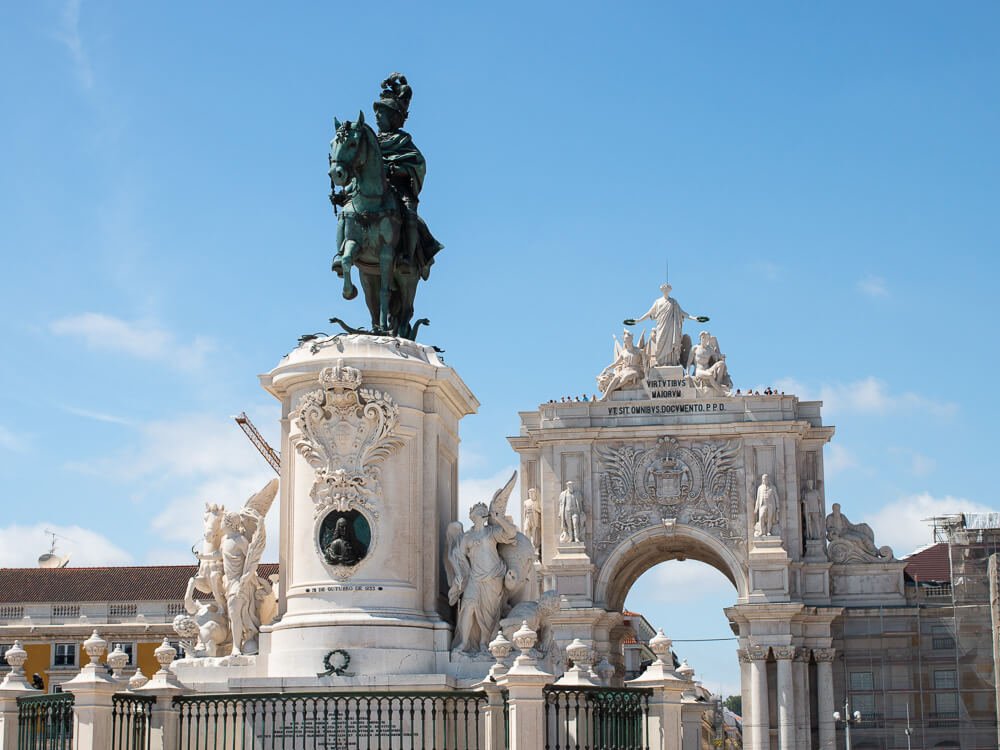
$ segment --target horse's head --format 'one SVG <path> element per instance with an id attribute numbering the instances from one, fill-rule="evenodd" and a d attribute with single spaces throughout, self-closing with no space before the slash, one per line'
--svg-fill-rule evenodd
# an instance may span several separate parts
<path id="1" fill-rule="evenodd" d="M 359 115 L 357 122 L 346 121 L 342 123 L 335 118 L 334 123 L 336 131 L 335 137 L 331 144 L 329 174 L 334 185 L 345 186 L 360 175 L 371 158 L 371 145 L 375 133 L 365 124 L 363 111 Z"/>
<path id="2" fill-rule="evenodd" d="M 224 507 L 216 504 L 210 504 L 206 503 L 206 509 L 203 518 L 203 536 L 206 542 L 212 543 L 218 542 L 221 537 L 221 532 L 222 518 L 224 511 Z"/>

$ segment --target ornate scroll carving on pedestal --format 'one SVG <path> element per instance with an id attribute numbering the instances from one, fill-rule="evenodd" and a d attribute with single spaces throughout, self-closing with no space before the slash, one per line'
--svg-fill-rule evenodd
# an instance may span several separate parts
<path id="1" fill-rule="evenodd" d="M 629 534 L 669 518 L 704 529 L 729 545 L 746 545 L 746 510 L 739 494 L 740 441 L 706 442 L 684 447 L 671 437 L 660 437 L 653 448 L 638 448 L 632 445 L 597 450 L 602 462 L 600 477 L 600 537 L 597 541 L 598 549 L 613 546 Z"/>
<path id="2" fill-rule="evenodd" d="M 338 362 L 337 366 L 323 369 L 318 377 L 321 387 L 304 395 L 292 415 L 301 432 L 292 438 L 296 448 L 317 472 L 310 495 L 316 504 L 315 512 L 317 516 L 330 509 L 342 512 L 363 508 L 377 519 L 379 514 L 372 501 L 381 498 L 380 465 L 403 441 L 393 435 L 398 424 L 398 407 L 388 395 L 378 391 L 361 387 L 362 377 L 361 371 Z"/>

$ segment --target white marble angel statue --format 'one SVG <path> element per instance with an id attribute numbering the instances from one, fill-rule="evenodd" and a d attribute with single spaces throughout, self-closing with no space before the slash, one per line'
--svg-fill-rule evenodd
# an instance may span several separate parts
<path id="1" fill-rule="evenodd" d="M 257 567 L 263 554 L 266 541 L 264 518 L 276 495 L 278 484 L 277 480 L 272 480 L 261 491 L 250 498 L 239 513 L 226 513 L 223 517 L 224 535 L 221 544 L 224 573 L 224 589 L 232 643 L 232 655 L 257 653 L 257 642 L 260 626 L 271 621 L 274 615 L 273 591 L 270 582 L 257 577 Z"/>
<path id="2" fill-rule="evenodd" d="M 648 370 L 650 358 L 644 334 L 641 335 L 639 343 L 635 345 L 633 334 L 626 329 L 623 334 L 623 342 L 619 343 L 616 337 L 614 341 L 614 360 L 597 377 L 597 385 L 602 392 L 601 401 L 605 400 L 615 391 L 628 386 L 640 383 Z"/>
<path id="3" fill-rule="evenodd" d="M 509 609 L 510 600 L 522 590 L 531 571 L 535 553 L 531 542 L 506 515 L 507 504 L 517 476 L 515 471 L 509 481 L 495 493 L 489 507 L 480 501 L 469 510 L 472 527 L 467 532 L 460 521 L 451 522 L 447 530 L 447 556 L 445 565 L 449 583 L 449 602 L 458 607 L 458 611 L 452 649 L 474 655 L 488 652 L 488 644 L 495 636 L 502 617 Z"/>

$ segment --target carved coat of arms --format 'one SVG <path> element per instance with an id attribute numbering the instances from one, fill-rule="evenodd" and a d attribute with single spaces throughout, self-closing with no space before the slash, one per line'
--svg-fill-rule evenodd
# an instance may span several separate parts
<path id="1" fill-rule="evenodd" d="M 296 448 L 316 471 L 316 478 L 310 494 L 315 503 L 317 516 L 328 509 L 343 511 L 364 508 L 376 518 L 380 515 L 372 502 L 381 497 L 380 465 L 403 441 L 393 435 L 398 424 L 398 407 L 388 395 L 375 390 L 361 387 L 362 377 L 360 370 L 344 366 L 341 360 L 336 366 L 323 369 L 319 376 L 320 388 L 303 395 L 292 417 L 301 432 L 292 438 Z"/>
<path id="2" fill-rule="evenodd" d="M 597 450 L 602 462 L 600 478 L 601 501 L 600 520 L 604 530 L 597 546 L 605 548 L 615 545 L 628 534 L 670 518 L 706 529 L 729 545 L 745 543 L 745 510 L 739 496 L 740 444 L 736 441 L 698 443 L 690 446 L 682 446 L 674 438 L 664 436 L 658 439 L 654 447 L 638 447 L 631 445 Z"/>

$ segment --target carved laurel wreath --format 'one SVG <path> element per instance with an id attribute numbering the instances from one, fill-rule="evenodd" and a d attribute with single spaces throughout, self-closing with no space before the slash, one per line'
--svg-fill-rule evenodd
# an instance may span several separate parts
<path id="1" fill-rule="evenodd" d="M 327 676 L 332 675 L 341 676 L 345 675 L 351 661 L 349 653 L 343 649 L 336 649 L 327 653 L 323 659 L 323 665 L 327 671 L 317 673 L 317 677 Z M 334 657 L 338 657 L 339 664 L 334 664 Z"/>

